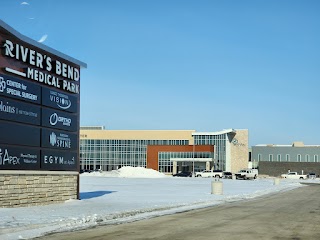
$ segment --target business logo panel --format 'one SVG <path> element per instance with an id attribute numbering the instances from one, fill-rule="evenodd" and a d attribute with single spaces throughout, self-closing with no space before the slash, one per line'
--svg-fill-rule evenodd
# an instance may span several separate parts
<path id="1" fill-rule="evenodd" d="M 0 170 L 31 170 L 40 169 L 40 150 L 38 150 L 27 148 L 16 147 L 8 146 L 0 144 Z"/>
<path id="2" fill-rule="evenodd" d="M 39 104 L 41 103 L 41 87 L 35 84 L 13 77 L 0 74 L 0 95 L 25 101 L 26 101 Z"/>
<path id="3" fill-rule="evenodd" d="M 41 147 L 52 148 L 62 150 L 69 150 L 74 151 L 78 150 L 78 138 L 77 134 L 73 134 L 68 132 L 59 131 L 52 129 L 42 129 L 42 136 Z"/>
<path id="4" fill-rule="evenodd" d="M 9 122 L 0 120 L 0 143 L 7 144 L 18 145 L 29 146 L 40 147 L 40 128 L 36 126 L 31 126 L 14 123 Z"/>
<path id="5" fill-rule="evenodd" d="M 42 90 L 42 104 L 46 106 L 54 108 L 59 110 L 66 111 L 74 113 L 78 113 L 78 106 L 77 97 L 73 95 L 63 92 L 50 89 L 43 87 Z"/>
<path id="6" fill-rule="evenodd" d="M 77 115 L 72 114 L 55 110 L 54 109 L 44 108 L 43 106 L 42 111 L 42 126 L 53 128 L 70 131 L 74 132 L 78 130 L 78 120 Z"/>
<path id="7" fill-rule="evenodd" d="M 31 124 L 36 125 L 40 125 L 40 106 L 35 105 L 27 103 L 25 103 L 6 98 L 0 96 L 0 119 L 19 122 Z"/>
<path id="8" fill-rule="evenodd" d="M 77 153 L 73 152 L 60 151 L 48 150 L 42 150 L 41 153 L 41 169 L 48 170 L 62 170 L 77 171 L 77 167 L 78 163 Z"/>

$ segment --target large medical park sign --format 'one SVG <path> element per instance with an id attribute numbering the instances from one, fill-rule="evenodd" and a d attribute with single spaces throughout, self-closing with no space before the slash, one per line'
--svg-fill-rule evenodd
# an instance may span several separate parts
<path id="1" fill-rule="evenodd" d="M 77 171 L 79 163 L 79 122 L 80 66 L 86 66 L 78 61 L 27 38 L 19 34 L 0 20 L 0 44 L 1 48 L 0 59 L 0 170 L 60 170 Z"/>
<path id="2" fill-rule="evenodd" d="M 80 72 L 79 68 L 70 65 L 66 63 L 62 62 L 47 55 L 47 53 L 42 53 L 7 39 L 3 43 L 4 52 L 3 50 L 5 56 L 19 61 L 28 66 L 22 71 L 18 71 L 13 69 L 9 67 L 5 67 L 5 70 L 11 73 L 42 83 L 46 85 L 65 90 L 70 92 L 79 94 L 79 86 L 78 82 L 80 78 Z M 64 80 L 68 78 L 68 79 L 76 81 L 75 82 Z"/>

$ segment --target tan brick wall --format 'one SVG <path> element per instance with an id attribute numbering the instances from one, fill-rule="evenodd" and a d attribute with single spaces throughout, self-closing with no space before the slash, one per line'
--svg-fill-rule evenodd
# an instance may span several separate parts
<path id="1" fill-rule="evenodd" d="M 196 130 L 84 130 L 80 129 L 80 139 L 117 139 L 121 140 L 122 139 L 126 140 L 130 139 L 137 140 L 159 140 L 163 139 L 168 140 L 172 139 L 175 140 L 181 139 L 182 140 L 189 140 L 189 145 L 193 144 L 192 134 Z"/>
<path id="2" fill-rule="evenodd" d="M 241 169 L 248 168 L 249 153 L 248 140 L 248 130 L 246 129 L 241 130 L 236 129 L 236 134 L 231 141 L 231 171 L 234 173 L 238 172 Z"/>
<path id="3" fill-rule="evenodd" d="M 70 199 L 77 199 L 78 195 L 78 180 L 79 174 L 76 172 L 51 172 L 29 171 L 0 171 L 0 207 L 20 207 L 40 205 L 44 205 L 63 202 Z"/>

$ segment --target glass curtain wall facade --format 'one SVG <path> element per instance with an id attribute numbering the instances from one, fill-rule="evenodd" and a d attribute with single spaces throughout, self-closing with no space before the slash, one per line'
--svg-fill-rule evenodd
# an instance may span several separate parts
<path id="1" fill-rule="evenodd" d="M 215 158 L 214 168 L 217 169 L 226 171 L 226 148 L 227 134 L 222 134 L 220 135 L 194 135 L 195 147 L 197 146 L 195 145 L 214 145 L 215 147 L 215 153 L 214 160 Z"/>
<path id="2" fill-rule="evenodd" d="M 159 165 L 159 171 L 168 173 L 173 172 L 173 161 L 170 161 L 170 159 L 175 158 L 185 158 L 189 159 L 196 158 L 213 158 L 212 153 L 208 152 L 194 152 L 196 153 L 190 152 L 160 152 L 158 153 Z M 186 162 L 181 162 L 182 167 L 189 167 L 190 163 L 190 161 Z M 200 168 L 205 170 L 205 166 Z M 198 164 L 200 163 L 195 163 Z"/>
<path id="3" fill-rule="evenodd" d="M 88 169 L 92 170 L 96 169 L 100 169 L 104 171 L 109 171 L 118 169 L 123 166 L 142 167 L 146 167 L 146 155 L 147 145 L 189 145 L 189 140 L 106 140 L 80 139 L 80 169 Z M 166 165 L 168 169 L 171 165 Z M 172 164 L 171 167 L 172 170 Z"/>

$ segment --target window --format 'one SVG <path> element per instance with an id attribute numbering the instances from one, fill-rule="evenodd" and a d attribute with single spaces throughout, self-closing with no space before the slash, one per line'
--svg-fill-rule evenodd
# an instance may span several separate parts
<path id="1" fill-rule="evenodd" d="M 281 160 L 281 154 L 278 154 L 277 157 L 277 161 L 280 162 Z"/>
<path id="2" fill-rule="evenodd" d="M 290 160 L 290 155 L 288 154 L 286 154 L 286 161 L 289 162 Z"/>
<path id="3" fill-rule="evenodd" d="M 309 154 L 306 154 L 305 159 L 306 162 L 309 162 L 310 161 L 310 157 Z"/>
<path id="4" fill-rule="evenodd" d="M 301 162 L 301 154 L 298 154 L 297 157 L 297 161 L 300 162 Z"/>
<path id="5" fill-rule="evenodd" d="M 258 161 L 261 161 L 261 154 L 258 154 Z"/>
<path id="6" fill-rule="evenodd" d="M 271 154 L 269 154 L 269 161 L 272 162 L 273 160 L 273 155 Z"/>
<path id="7" fill-rule="evenodd" d="M 314 155 L 314 162 L 318 162 L 318 155 Z"/>

